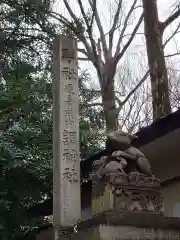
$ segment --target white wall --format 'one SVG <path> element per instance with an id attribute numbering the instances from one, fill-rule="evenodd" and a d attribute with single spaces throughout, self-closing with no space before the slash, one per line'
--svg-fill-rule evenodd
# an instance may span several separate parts
<path id="1" fill-rule="evenodd" d="M 162 190 L 162 194 L 164 199 L 164 203 L 165 215 L 171 217 L 180 217 L 180 180 L 179 182 L 173 183 L 168 186 L 169 187 L 164 187 Z"/>

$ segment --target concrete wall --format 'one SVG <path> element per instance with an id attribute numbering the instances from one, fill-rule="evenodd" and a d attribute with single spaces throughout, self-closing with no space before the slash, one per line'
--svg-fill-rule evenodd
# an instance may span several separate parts
<path id="1" fill-rule="evenodd" d="M 162 189 L 162 193 L 164 200 L 164 204 L 165 214 L 170 217 L 180 217 L 180 180 L 179 182 L 175 182 L 171 184 L 170 184 Z"/>
<path id="2" fill-rule="evenodd" d="M 88 218 L 92 216 L 92 208 L 91 207 L 87 207 L 89 208 L 82 209 L 81 214 L 81 219 L 83 220 L 85 220 L 90 219 Z"/>

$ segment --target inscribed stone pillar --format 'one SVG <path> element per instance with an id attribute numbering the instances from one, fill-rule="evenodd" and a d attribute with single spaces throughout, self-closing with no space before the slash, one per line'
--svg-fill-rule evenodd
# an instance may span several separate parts
<path id="1" fill-rule="evenodd" d="M 77 51 L 77 43 L 75 39 L 64 36 L 60 36 L 55 39 L 54 47 L 53 70 L 53 221 L 55 227 L 72 227 L 80 218 L 80 168 L 79 145 L 79 106 L 78 83 L 78 74 Z"/>

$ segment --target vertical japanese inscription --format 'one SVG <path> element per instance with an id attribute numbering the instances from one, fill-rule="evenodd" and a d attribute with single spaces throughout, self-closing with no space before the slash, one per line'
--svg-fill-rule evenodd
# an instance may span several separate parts
<path id="1" fill-rule="evenodd" d="M 53 206 L 54 224 L 66 227 L 74 225 L 80 217 L 80 169 L 79 146 L 79 107 L 78 84 L 77 50 L 77 44 L 74 39 L 65 37 L 56 38 L 54 53 L 53 86 L 54 105 L 53 114 L 53 144 L 54 166 L 53 178 L 54 184 L 53 194 L 54 200 Z"/>

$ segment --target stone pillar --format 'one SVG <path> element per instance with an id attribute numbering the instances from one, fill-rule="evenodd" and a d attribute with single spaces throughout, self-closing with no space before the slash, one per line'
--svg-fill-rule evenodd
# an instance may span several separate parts
<path id="1" fill-rule="evenodd" d="M 80 167 L 79 144 L 79 104 L 78 81 L 77 45 L 77 41 L 75 39 L 64 36 L 60 36 L 55 39 L 54 47 L 53 70 L 53 221 L 55 229 L 71 227 L 80 219 L 81 210 L 80 201 Z M 57 233 L 55 230 L 55 239 L 58 239 Z"/>

